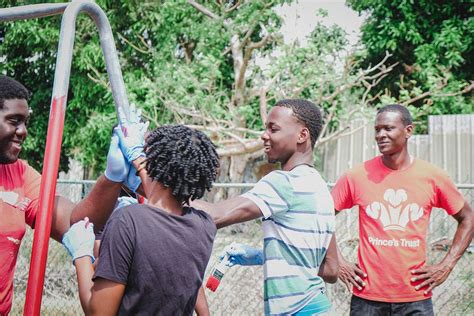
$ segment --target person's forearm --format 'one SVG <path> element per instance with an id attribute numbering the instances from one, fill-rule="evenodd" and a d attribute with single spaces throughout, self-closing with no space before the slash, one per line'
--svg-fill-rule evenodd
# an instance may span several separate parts
<path id="1" fill-rule="evenodd" d="M 77 280 L 78 280 L 79 296 L 82 307 L 85 314 L 88 315 L 90 311 L 91 290 L 94 283 L 92 279 L 94 272 L 93 265 L 90 256 L 85 256 L 75 260 L 74 264 L 76 268 Z"/>
<path id="2" fill-rule="evenodd" d="M 210 314 L 208 305 L 207 300 L 205 294 L 204 288 L 202 287 L 200 287 L 197 298 L 195 307 L 195 311 L 198 316 L 209 316 Z"/>
<path id="3" fill-rule="evenodd" d="M 474 222 L 472 209 L 467 205 L 466 206 L 465 215 L 458 221 L 458 225 L 453 241 L 452 245 L 449 250 L 447 254 L 440 263 L 447 265 L 452 270 L 456 264 L 463 254 L 466 249 L 472 241 L 474 230 Z"/>
<path id="4" fill-rule="evenodd" d="M 337 258 L 339 263 L 342 262 L 343 262 L 347 261 L 342 254 L 340 250 L 338 244 L 337 246 L 337 241 L 335 244 L 336 254 L 337 252 Z M 336 216 L 340 214 L 342 212 L 335 209 L 335 214 Z"/>
<path id="5" fill-rule="evenodd" d="M 210 215 L 213 219 L 217 219 L 225 216 L 229 212 L 233 209 L 240 204 L 239 201 L 239 197 L 231 198 L 231 199 L 213 203 L 202 200 L 197 200 L 191 201 L 191 206 L 198 209 L 202 210 Z"/>
<path id="6" fill-rule="evenodd" d="M 216 203 L 209 203 L 201 200 L 193 201 L 191 202 L 191 206 L 204 211 L 212 217 L 218 229 L 234 224 L 249 221 L 261 217 L 262 213 L 257 205 L 249 199 L 241 196 L 238 196 L 234 198 Z"/>
<path id="7" fill-rule="evenodd" d="M 99 178 L 89 194 L 81 201 L 76 205 L 72 212 L 70 222 L 72 224 L 86 217 L 89 217 L 90 222 L 94 223 L 94 229 L 97 231 L 103 227 L 112 212 L 114 208 L 121 189 L 121 183 L 114 182 L 109 180 L 104 176 L 99 177 Z"/>
<path id="8" fill-rule="evenodd" d="M 322 277 L 325 282 L 330 283 L 334 283 L 338 280 L 339 269 L 338 250 L 336 242 L 336 238 L 335 234 L 333 234 L 325 257 L 319 269 L 318 275 Z"/>

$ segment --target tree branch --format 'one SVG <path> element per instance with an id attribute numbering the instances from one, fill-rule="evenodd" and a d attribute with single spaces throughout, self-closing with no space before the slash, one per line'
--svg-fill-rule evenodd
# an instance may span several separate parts
<path id="1" fill-rule="evenodd" d="M 242 1 L 238 0 L 233 6 L 225 10 L 225 12 L 226 14 L 231 12 L 236 9 L 237 9 L 238 6 L 240 6 L 241 2 Z"/>
<path id="2" fill-rule="evenodd" d="M 244 144 L 240 144 L 235 146 L 231 146 L 224 148 L 219 148 L 218 147 L 217 152 L 220 157 L 239 155 L 253 153 L 263 148 L 263 141 L 259 140 L 248 140 Z"/>
<path id="3" fill-rule="evenodd" d="M 425 98 L 430 96 L 437 97 L 447 97 L 459 95 L 463 94 L 468 93 L 474 89 L 474 82 L 472 82 L 463 89 L 459 91 L 455 92 L 448 93 L 436 94 L 434 92 L 438 91 L 445 87 L 447 84 L 446 80 L 442 80 L 441 82 L 434 91 L 428 91 L 421 94 L 417 96 L 403 102 L 401 103 L 405 106 L 417 101 Z"/>
<path id="4" fill-rule="evenodd" d="M 262 120 L 262 121 L 264 124 L 267 120 L 267 99 L 266 97 L 267 89 L 262 87 L 260 90 L 259 101 L 259 106 L 260 116 Z"/>
<path id="5" fill-rule="evenodd" d="M 258 42 L 250 42 L 246 49 L 243 58 L 242 63 L 239 70 L 238 75 L 236 82 L 236 88 L 239 87 L 239 88 L 243 87 L 245 75 L 248 65 L 248 63 L 252 55 L 253 50 L 260 48 L 266 45 L 269 40 L 271 39 L 271 35 L 267 35 Z"/>
<path id="6" fill-rule="evenodd" d="M 209 17 L 216 20 L 219 19 L 219 16 L 218 16 L 208 9 L 202 5 L 192 0 L 187 0 L 188 3 L 200 12 Z"/>
<path id="7" fill-rule="evenodd" d="M 148 54 L 149 52 L 149 48 L 147 45 L 147 50 L 144 50 L 140 48 L 132 43 L 120 33 L 118 33 L 119 38 L 121 39 L 137 51 L 144 54 Z"/>

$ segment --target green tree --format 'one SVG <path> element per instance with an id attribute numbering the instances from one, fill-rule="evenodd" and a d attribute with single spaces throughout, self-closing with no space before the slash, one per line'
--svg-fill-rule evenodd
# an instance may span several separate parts
<path id="1" fill-rule="evenodd" d="M 125 71 L 131 99 L 143 107 L 149 119 L 157 125 L 169 122 L 179 122 L 206 131 L 218 145 L 222 163 L 220 181 L 241 181 L 249 162 L 256 158 L 263 156 L 262 143 L 259 139 L 268 104 L 282 98 L 304 97 L 321 104 L 326 111 L 326 123 L 323 137 L 319 143 L 347 132 L 348 122 L 356 113 L 363 113 L 376 98 L 369 100 L 367 92 L 387 73 L 391 71 L 391 67 L 382 67 L 385 60 L 370 69 L 356 70 L 354 59 L 345 60 L 350 54 L 344 32 L 338 27 L 326 27 L 319 23 L 312 34 L 307 47 L 302 47 L 296 43 L 288 45 L 283 42 L 279 32 L 281 20 L 272 9 L 284 1 L 237 1 L 233 2 L 205 1 L 169 1 L 155 10 L 144 8 L 139 15 L 131 15 L 121 20 L 124 24 L 114 24 L 124 45 L 120 50 L 133 58 L 135 69 L 140 68 L 145 71 Z M 131 8 L 127 8 L 123 14 L 137 13 Z"/>
<path id="2" fill-rule="evenodd" d="M 89 78 L 91 71 L 91 65 L 99 69 L 105 68 L 96 33 L 93 23 L 89 17 L 80 16 L 77 25 L 80 32 L 77 32 L 69 89 L 63 140 L 60 163 L 60 170 L 67 170 L 69 156 L 80 160 L 88 167 L 97 172 L 102 170 L 107 148 L 110 138 L 110 133 L 114 120 L 114 108 L 110 92 L 102 86 L 98 85 Z M 42 167 L 53 82 L 56 54 L 59 38 L 61 15 L 47 18 L 1 23 L 0 28 L 0 55 L 3 60 L 0 66 L 0 72 L 15 78 L 24 84 L 32 93 L 32 97 L 29 103 L 33 111 L 29 127 L 29 136 L 22 152 L 22 157 L 26 158 L 32 165 L 38 168 Z M 26 4 L 24 1 L 2 1 L 0 7 L 7 7 Z M 44 1 L 30 1 L 28 3 L 40 3 Z"/>
<path id="3" fill-rule="evenodd" d="M 471 92 L 474 88 L 472 81 L 474 38 L 474 22 L 472 1 L 466 0 L 446 1 L 424 0 L 417 1 L 393 0 L 348 0 L 348 4 L 354 9 L 367 17 L 362 27 L 362 41 L 368 53 L 363 57 L 364 67 L 377 61 L 388 52 L 392 55 L 390 62 L 399 62 L 393 72 L 384 79 L 375 91 L 389 90 L 392 101 L 397 100 L 410 105 L 420 120 L 428 114 L 440 114 L 473 113 L 474 107 Z"/>
<path id="4" fill-rule="evenodd" d="M 362 69 L 347 46 L 346 35 L 339 27 L 328 27 L 318 24 L 304 48 L 297 43 L 284 44 L 279 32 L 282 21 L 273 8 L 290 1 L 277 0 L 229 1 L 207 1 L 179 0 L 159 2 L 153 1 L 97 1 L 106 13 L 112 26 L 130 101 L 141 107 L 153 126 L 171 123 L 182 123 L 205 131 L 219 147 L 222 165 L 220 181 L 241 181 L 248 162 L 263 156 L 262 143 L 259 139 L 268 105 L 281 98 L 304 97 L 322 105 L 325 111 L 324 132 L 318 144 L 349 132 L 348 123 L 355 115 L 365 115 L 378 101 L 381 95 L 370 93 L 393 68 L 385 64 L 387 57 L 382 58 L 373 66 Z M 95 26 L 87 16 L 81 16 L 78 21 L 63 145 L 63 169 L 68 157 L 74 157 L 95 173 L 102 171 L 111 129 L 115 121 L 114 109 L 103 59 Z M 42 157 L 59 29 L 59 16 L 40 19 L 6 23 L 0 26 L 3 35 L 0 55 L 4 60 L 0 70 L 24 82 L 34 93 L 31 103 L 34 113 L 29 144 L 24 154 L 39 166 Z M 16 1 L 3 1 L 4 6 L 16 5 Z"/>

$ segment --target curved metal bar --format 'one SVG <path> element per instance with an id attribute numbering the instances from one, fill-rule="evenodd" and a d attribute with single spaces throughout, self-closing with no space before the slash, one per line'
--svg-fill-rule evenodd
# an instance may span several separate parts
<path id="1" fill-rule="evenodd" d="M 71 3 L 41 4 L 29 5 L 0 9 L 0 22 L 12 21 L 26 19 L 46 17 L 63 13 L 69 5 L 74 4 L 75 14 L 70 14 L 72 25 L 73 32 L 74 34 L 76 17 L 81 12 L 85 12 L 94 20 L 98 28 L 102 50 L 104 55 L 106 65 L 116 109 L 122 108 L 128 117 L 129 105 L 121 70 L 116 50 L 112 31 L 108 20 L 104 12 L 97 4 L 87 1 L 75 1 Z M 65 23 L 63 17 L 61 29 L 66 25 L 71 28 L 71 23 Z M 58 55 L 56 67 L 63 66 Z M 70 69 L 70 64 L 69 62 L 67 76 L 69 79 Z M 72 45 L 74 42 L 74 38 L 72 38 Z"/>
<path id="2" fill-rule="evenodd" d="M 99 31 L 101 45 L 104 55 L 117 111 L 120 107 L 128 116 L 129 106 L 121 71 L 109 22 L 101 8 L 93 2 L 77 1 L 68 4 L 62 19 L 61 28 L 50 113 L 44 159 L 38 210 L 36 221 L 28 284 L 24 309 L 24 315 L 40 315 L 41 301 L 48 250 L 48 244 L 51 227 L 52 215 L 62 139 L 72 58 L 75 34 L 75 26 L 77 15 L 82 12 L 86 12 L 95 22 Z M 31 13 L 28 17 L 35 15 Z"/>
<path id="3" fill-rule="evenodd" d="M 0 22 L 4 22 L 18 20 L 36 18 L 45 17 L 55 15 L 62 14 L 66 8 L 70 3 L 58 3 L 56 4 L 41 4 L 20 6 L 16 7 L 4 8 L 0 9 Z"/>

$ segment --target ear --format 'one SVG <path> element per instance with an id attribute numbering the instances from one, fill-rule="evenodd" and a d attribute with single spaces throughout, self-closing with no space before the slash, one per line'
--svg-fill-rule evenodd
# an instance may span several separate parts
<path id="1" fill-rule="evenodd" d="M 414 126 L 411 124 L 410 124 L 406 126 L 405 125 L 406 139 L 409 139 L 412 135 L 413 134 Z"/>
<path id="2" fill-rule="evenodd" d="M 301 144 L 307 141 L 310 142 L 310 133 L 307 127 L 302 127 L 299 133 L 297 144 Z"/>

